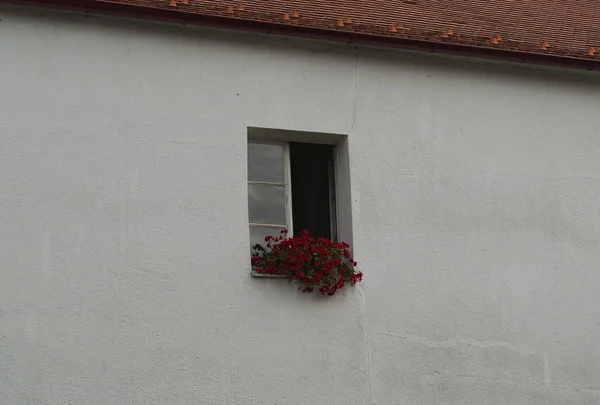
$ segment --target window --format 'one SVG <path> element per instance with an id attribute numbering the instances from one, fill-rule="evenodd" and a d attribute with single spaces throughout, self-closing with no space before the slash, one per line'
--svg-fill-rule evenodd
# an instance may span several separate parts
<path id="1" fill-rule="evenodd" d="M 289 145 L 284 143 L 268 143 L 248 142 L 248 203 L 250 226 L 250 238 L 251 246 L 263 243 L 266 236 L 279 234 L 281 230 L 286 229 L 291 235 L 292 229 L 291 198 L 289 152 Z"/>
<path id="2" fill-rule="evenodd" d="M 303 230 L 309 231 L 311 235 L 337 240 L 339 234 L 337 212 L 335 149 L 334 145 L 293 142 L 256 141 L 251 139 L 248 144 L 248 200 L 250 227 L 250 245 L 263 244 L 267 235 L 277 236 L 282 229 L 287 229 L 289 235 L 297 235 Z"/>

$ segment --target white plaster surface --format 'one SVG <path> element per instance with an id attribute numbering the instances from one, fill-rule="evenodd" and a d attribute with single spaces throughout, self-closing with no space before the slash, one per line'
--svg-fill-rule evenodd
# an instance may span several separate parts
<path id="1" fill-rule="evenodd" d="M 600 83 L 594 75 L 349 47 L 77 15 L 49 13 L 3 6 L 0 12 L 0 404 L 599 404 L 600 400 Z M 246 179 L 246 130 L 248 126 L 349 134 L 349 144 L 355 255 L 366 276 L 363 284 L 331 299 L 301 293 L 282 280 L 254 279 L 249 275 Z"/>

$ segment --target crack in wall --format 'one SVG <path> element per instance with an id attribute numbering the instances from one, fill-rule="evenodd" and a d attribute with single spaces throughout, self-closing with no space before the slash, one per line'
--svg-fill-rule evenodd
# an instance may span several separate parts
<path id="1" fill-rule="evenodd" d="M 490 348 L 504 348 L 524 356 L 529 355 L 537 355 L 538 353 L 536 349 L 530 347 L 514 345 L 508 342 L 496 341 L 481 341 L 459 338 L 442 341 L 437 341 L 422 337 L 398 334 L 387 331 L 374 331 L 375 334 L 398 338 L 410 342 L 419 343 L 432 348 L 445 348 L 456 347 L 460 345 L 464 345 L 476 347 L 484 350 Z"/>
<path id="2" fill-rule="evenodd" d="M 352 114 L 353 116 L 352 123 L 348 131 L 347 135 L 350 135 L 352 132 L 356 123 L 357 117 L 357 104 L 358 84 L 358 80 L 359 58 L 360 51 L 357 47 L 356 52 L 356 57 L 354 70 L 353 81 L 353 95 Z"/>
<path id="3" fill-rule="evenodd" d="M 369 399 L 369 403 L 373 403 L 373 383 L 372 379 L 373 377 L 372 354 L 372 345 L 370 337 L 367 330 L 369 319 L 368 309 L 366 303 L 363 291 L 361 286 L 356 286 L 359 308 L 359 319 L 363 341 L 365 342 L 365 358 L 366 380 L 368 388 Z"/>

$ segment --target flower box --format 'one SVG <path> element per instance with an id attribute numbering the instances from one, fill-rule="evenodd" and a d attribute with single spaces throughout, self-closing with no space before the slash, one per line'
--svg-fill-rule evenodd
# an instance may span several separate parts
<path id="1" fill-rule="evenodd" d="M 344 242 L 334 242 L 325 238 L 314 238 L 306 231 L 301 232 L 300 236 L 287 238 L 287 230 L 282 230 L 280 236 L 276 237 L 269 236 L 265 238 L 266 247 L 259 245 L 253 246 L 252 265 L 252 275 L 256 277 L 269 277 L 286 278 L 297 283 L 303 292 L 312 292 L 316 287 L 322 295 L 332 296 L 337 291 L 348 284 L 353 286 L 362 280 L 363 273 L 356 271 L 356 263 L 350 253 L 348 244 Z"/>

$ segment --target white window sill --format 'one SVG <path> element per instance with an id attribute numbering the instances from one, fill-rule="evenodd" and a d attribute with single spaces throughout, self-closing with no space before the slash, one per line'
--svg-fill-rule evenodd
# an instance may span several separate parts
<path id="1" fill-rule="evenodd" d="M 262 273 L 259 273 L 254 270 L 251 271 L 251 275 L 252 277 L 261 278 L 280 278 L 287 279 L 290 277 L 283 275 L 274 275 Z"/>

